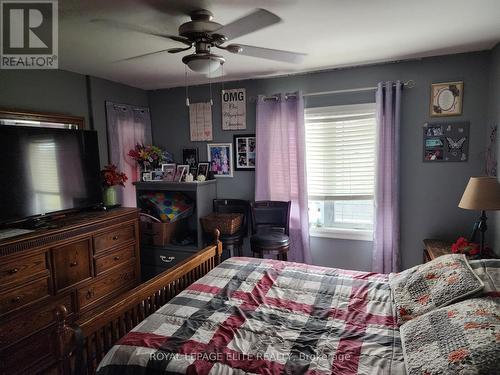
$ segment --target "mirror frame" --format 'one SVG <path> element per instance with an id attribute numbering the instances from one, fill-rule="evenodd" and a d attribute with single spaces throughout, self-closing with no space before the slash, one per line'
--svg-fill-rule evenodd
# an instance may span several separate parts
<path id="1" fill-rule="evenodd" d="M 0 109 L 0 119 L 4 118 L 6 119 L 29 120 L 34 121 L 58 123 L 67 124 L 73 124 L 78 126 L 78 129 L 85 130 L 85 121 L 84 117 L 77 116 L 73 116 L 62 114 L 51 113 L 35 112 L 27 112 L 23 111 L 11 110 Z"/>

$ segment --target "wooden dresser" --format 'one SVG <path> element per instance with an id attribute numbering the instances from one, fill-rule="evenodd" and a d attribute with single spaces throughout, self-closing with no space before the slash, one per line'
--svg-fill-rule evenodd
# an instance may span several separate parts
<path id="1" fill-rule="evenodd" d="M 0 374 L 31 373 L 43 372 L 52 366 L 55 359 L 53 334 L 55 329 L 54 310 L 61 303 L 68 308 L 70 321 L 90 315 L 111 298 L 135 287 L 140 283 L 140 268 L 138 210 L 134 208 L 120 208 L 105 212 L 94 212 L 78 214 L 56 220 L 53 228 L 43 229 L 7 240 L 0 241 Z"/>

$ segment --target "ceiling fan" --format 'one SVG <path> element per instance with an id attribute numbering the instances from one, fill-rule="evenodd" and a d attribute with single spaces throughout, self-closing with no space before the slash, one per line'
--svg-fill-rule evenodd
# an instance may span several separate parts
<path id="1" fill-rule="evenodd" d="M 204 8 L 190 12 L 191 21 L 182 24 L 179 28 L 179 35 L 171 35 L 153 32 L 144 28 L 109 20 L 95 20 L 117 27 L 166 38 L 182 43 L 187 46 L 157 51 L 125 59 L 123 61 L 135 59 L 166 52 L 171 53 L 178 53 L 190 50 L 194 47 L 194 53 L 184 56 L 181 60 L 192 70 L 199 73 L 210 74 L 218 70 L 225 61 L 223 56 L 212 53 L 214 47 L 232 53 L 290 63 L 298 63 L 302 62 L 306 54 L 239 44 L 224 44 L 228 41 L 275 24 L 281 22 L 281 18 L 265 9 L 257 9 L 247 15 L 224 26 L 213 21 L 213 14 Z"/>

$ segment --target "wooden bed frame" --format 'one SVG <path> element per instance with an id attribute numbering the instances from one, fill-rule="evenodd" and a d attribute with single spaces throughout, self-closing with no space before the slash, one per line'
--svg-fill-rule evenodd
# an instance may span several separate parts
<path id="1" fill-rule="evenodd" d="M 191 284 L 206 274 L 220 263 L 222 251 L 222 245 L 219 239 L 219 233 L 217 229 L 214 234 L 216 239 L 215 244 L 207 247 L 170 269 L 120 296 L 119 300 L 114 300 L 97 313 L 90 317 L 82 318 L 72 324 L 67 323 L 67 308 L 62 305 L 56 309 L 55 314 L 57 323 L 56 348 L 58 362 L 57 369 L 59 374 L 94 374 L 98 365 L 104 356 L 115 343 L 145 318 L 152 314 Z"/>

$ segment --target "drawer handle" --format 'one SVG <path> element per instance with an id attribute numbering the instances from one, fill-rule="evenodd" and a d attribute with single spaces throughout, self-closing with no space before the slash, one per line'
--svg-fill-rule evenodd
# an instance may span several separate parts
<path id="1" fill-rule="evenodd" d="M 114 259 L 116 261 L 120 260 L 120 256 L 115 256 Z"/>
<path id="2" fill-rule="evenodd" d="M 78 263 L 79 262 L 75 261 L 69 264 L 71 266 L 69 267 L 74 267 L 78 265 Z"/>
<path id="3" fill-rule="evenodd" d="M 170 257 L 165 256 L 161 255 L 160 254 L 160 258 L 163 262 L 167 263 L 171 263 L 174 259 L 175 261 L 175 257 L 170 256 Z"/>
<path id="4" fill-rule="evenodd" d="M 115 241 L 118 240 L 119 236 L 117 235 L 116 235 L 111 238 Z"/>
<path id="5" fill-rule="evenodd" d="M 18 268 L 14 268 L 10 270 L 9 271 L 10 274 L 14 274 L 18 272 L 19 270 Z"/>
<path id="6" fill-rule="evenodd" d="M 11 302 L 14 303 L 16 303 L 20 301 L 21 300 L 21 296 L 17 296 L 13 298 L 12 298 Z"/>
<path id="7" fill-rule="evenodd" d="M 93 289 L 89 289 L 87 292 L 86 297 L 87 299 L 91 299 L 94 295 L 95 294 Z"/>

